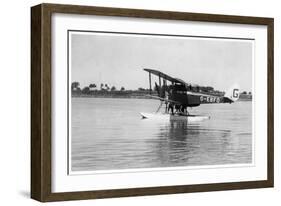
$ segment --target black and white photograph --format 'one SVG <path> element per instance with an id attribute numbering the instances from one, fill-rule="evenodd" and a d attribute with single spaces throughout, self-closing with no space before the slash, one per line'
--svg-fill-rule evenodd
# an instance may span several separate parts
<path id="1" fill-rule="evenodd" d="M 252 103 L 253 95 L 253 57 L 254 39 L 221 37 L 133 33 L 68 30 L 68 81 L 69 93 L 68 98 L 69 170 L 74 172 L 109 171 L 129 169 L 155 169 L 176 168 L 200 166 L 205 167 L 245 165 L 254 163 L 254 153 L 253 149 L 254 139 L 252 135 L 253 125 L 253 108 Z"/>

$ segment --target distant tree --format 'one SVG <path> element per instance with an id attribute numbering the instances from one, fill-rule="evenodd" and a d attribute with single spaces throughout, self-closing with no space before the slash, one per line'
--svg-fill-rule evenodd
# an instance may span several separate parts
<path id="1" fill-rule="evenodd" d="M 96 84 L 90 84 L 89 86 L 89 90 L 92 91 L 96 90 L 97 86 Z"/>
<path id="2" fill-rule="evenodd" d="M 125 91 L 125 88 L 123 87 L 121 87 L 120 91 Z"/>
<path id="3" fill-rule="evenodd" d="M 83 94 L 88 94 L 90 91 L 89 87 L 84 87 L 82 91 Z"/>
<path id="4" fill-rule="evenodd" d="M 96 88 L 97 87 L 96 84 L 91 84 L 90 83 L 89 88 Z"/>
<path id="5" fill-rule="evenodd" d="M 213 91 L 215 89 L 212 87 L 208 86 L 205 88 L 209 91 Z"/>
<path id="6" fill-rule="evenodd" d="M 81 92 L 81 88 L 79 87 L 78 87 L 74 90 L 77 91 Z"/>
<path id="7" fill-rule="evenodd" d="M 207 87 L 201 86 L 200 85 L 199 89 L 204 92 L 208 92 L 208 91 Z"/>
<path id="8" fill-rule="evenodd" d="M 140 87 L 140 88 L 137 89 L 140 91 L 145 91 L 145 89 Z"/>
<path id="9" fill-rule="evenodd" d="M 252 95 L 252 92 L 248 92 L 249 95 Z"/>
<path id="10" fill-rule="evenodd" d="M 111 89 L 111 91 L 116 91 L 116 87 L 114 86 L 112 86 Z"/>
<path id="11" fill-rule="evenodd" d="M 104 84 L 102 82 L 100 85 L 100 90 L 104 90 L 103 89 Z"/>
<path id="12" fill-rule="evenodd" d="M 247 94 L 247 92 L 245 91 L 243 91 L 242 94 Z"/>
<path id="13" fill-rule="evenodd" d="M 110 90 L 110 88 L 108 84 L 105 84 L 105 90 L 108 90 L 106 91 Z"/>
<path id="14" fill-rule="evenodd" d="M 72 82 L 71 87 L 72 90 L 77 89 L 79 88 L 80 84 L 79 82 Z"/>

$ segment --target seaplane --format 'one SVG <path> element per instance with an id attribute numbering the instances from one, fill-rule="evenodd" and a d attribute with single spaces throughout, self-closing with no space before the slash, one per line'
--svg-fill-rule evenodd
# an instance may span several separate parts
<path id="1" fill-rule="evenodd" d="M 202 104 L 208 104 L 233 103 L 239 99 L 239 86 L 236 84 L 231 87 L 228 91 L 223 94 L 219 93 L 202 91 L 202 89 L 199 85 L 188 83 L 178 78 L 172 77 L 160 71 L 152 69 L 144 68 L 144 72 L 145 71 L 149 73 L 149 89 L 150 93 L 147 96 L 152 99 L 160 100 L 160 104 L 158 108 L 155 113 L 150 113 L 140 112 L 142 118 L 145 119 L 172 120 L 184 120 L 188 122 L 196 122 L 205 120 L 210 119 L 210 116 L 197 115 L 193 115 L 188 112 L 187 108 L 191 108 L 200 106 Z M 157 91 L 157 95 L 152 95 L 151 75 L 155 75 L 159 80 L 157 85 L 156 81 L 154 89 Z M 164 112 L 160 112 L 161 108 L 163 108 L 165 104 L 165 108 Z"/>

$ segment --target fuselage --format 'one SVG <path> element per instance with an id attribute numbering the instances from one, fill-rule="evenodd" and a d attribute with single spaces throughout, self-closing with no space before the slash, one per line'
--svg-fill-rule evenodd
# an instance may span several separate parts
<path id="1" fill-rule="evenodd" d="M 198 92 L 194 95 L 193 96 L 192 91 L 188 90 L 185 86 L 181 85 L 173 85 L 170 89 L 169 95 L 170 94 L 168 99 L 174 101 L 178 102 L 182 105 L 186 107 L 196 107 L 201 105 L 199 104 L 204 104 L 223 103 L 232 103 L 232 101 L 230 99 L 226 98 L 223 96 L 219 96 L 207 94 L 202 93 Z"/>

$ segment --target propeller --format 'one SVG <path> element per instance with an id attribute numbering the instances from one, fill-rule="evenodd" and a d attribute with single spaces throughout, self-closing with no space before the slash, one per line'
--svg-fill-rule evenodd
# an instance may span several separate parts
<path id="1" fill-rule="evenodd" d="M 160 91 L 159 87 L 155 81 L 155 86 L 158 96 L 161 97 L 160 95 Z"/>
<path id="2" fill-rule="evenodd" d="M 167 86 L 166 85 L 161 87 L 155 82 L 155 86 L 157 93 L 159 97 L 165 99 L 167 96 L 167 94 L 170 95 L 170 93 Z"/>

